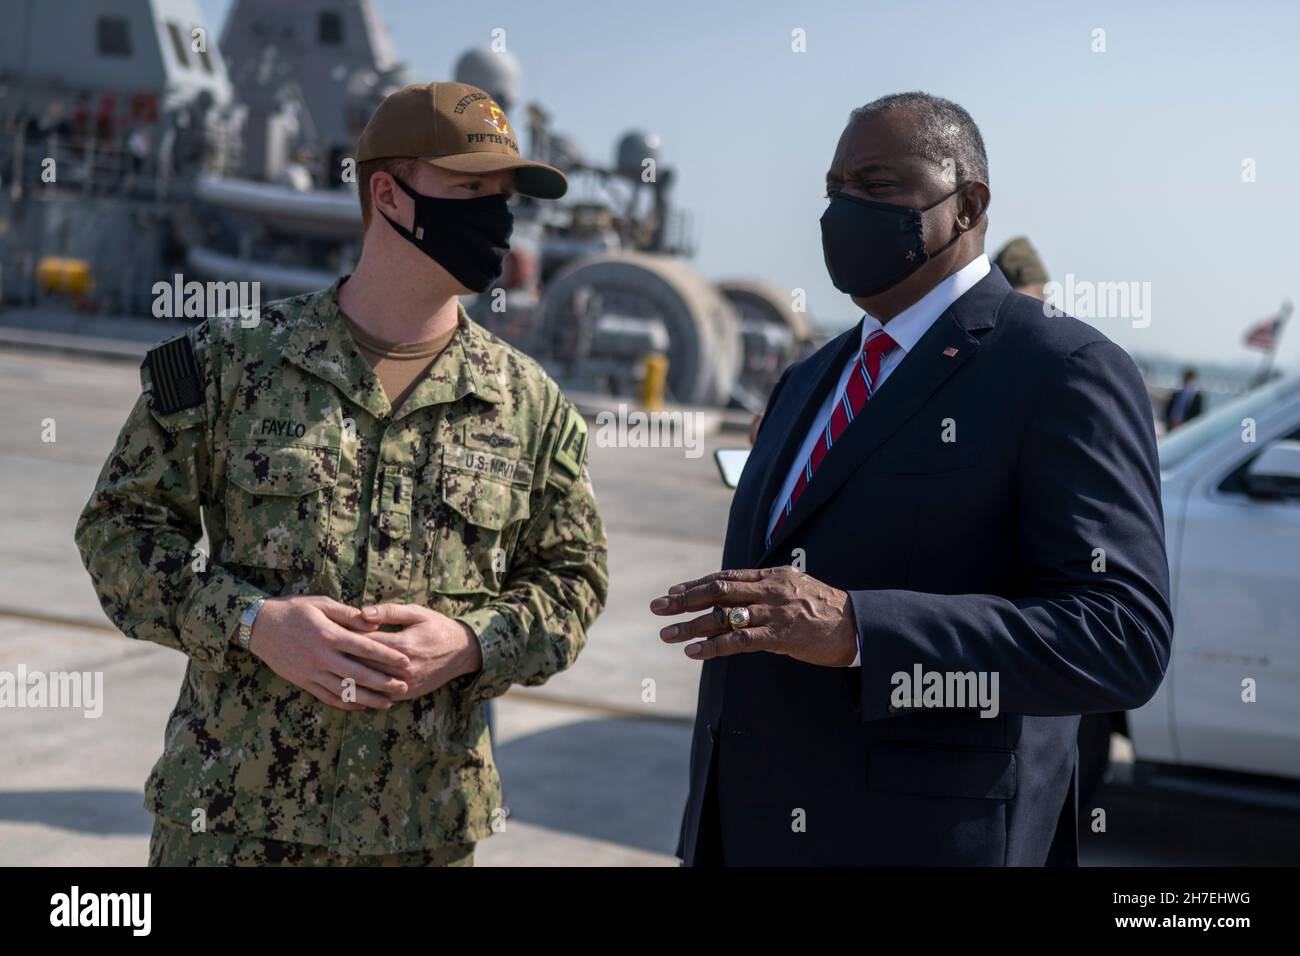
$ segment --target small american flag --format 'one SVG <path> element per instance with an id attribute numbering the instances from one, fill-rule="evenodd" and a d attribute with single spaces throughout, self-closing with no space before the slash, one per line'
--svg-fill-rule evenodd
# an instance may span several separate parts
<path id="1" fill-rule="evenodd" d="M 1249 348 L 1269 352 L 1275 348 L 1279 331 L 1286 317 L 1286 313 L 1260 321 L 1248 330 L 1245 339 L 1245 345 Z"/>
<path id="2" fill-rule="evenodd" d="M 943 350 L 943 355 L 947 357 L 955 357 L 958 353 L 958 349 L 954 347 L 950 347 Z"/>

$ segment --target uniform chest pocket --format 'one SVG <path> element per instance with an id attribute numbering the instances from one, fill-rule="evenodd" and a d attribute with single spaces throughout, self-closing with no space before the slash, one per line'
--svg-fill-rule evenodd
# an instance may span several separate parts
<path id="1" fill-rule="evenodd" d="M 511 524 L 529 517 L 529 496 L 533 467 L 531 462 L 489 453 L 475 448 L 459 445 L 446 445 L 443 450 L 441 476 L 442 499 L 450 508 L 472 525 L 495 531 L 504 530 Z"/>
<path id="2" fill-rule="evenodd" d="M 439 478 L 441 499 L 447 518 L 438 524 L 445 538 L 437 543 L 430 568 L 430 590 L 439 595 L 499 593 L 508 572 L 520 528 L 530 516 L 529 496 L 533 467 L 530 461 L 493 455 L 460 445 L 446 445 L 443 449 Z"/>
<path id="3" fill-rule="evenodd" d="M 309 574 L 319 568 L 327 551 L 334 491 L 337 482 L 340 452 L 338 447 L 297 444 L 274 444 L 252 441 L 231 443 L 226 450 L 226 488 L 225 499 L 226 535 L 223 559 L 236 563 Z"/>

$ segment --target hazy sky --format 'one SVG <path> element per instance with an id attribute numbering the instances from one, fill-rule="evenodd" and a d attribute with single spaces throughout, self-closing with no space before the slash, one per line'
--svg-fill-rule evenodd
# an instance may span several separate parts
<path id="1" fill-rule="evenodd" d="M 1028 234 L 1056 280 L 1149 283 L 1150 325 L 1138 329 L 1130 319 L 1096 318 L 1093 323 L 1129 350 L 1246 364 L 1258 359 L 1241 345 L 1244 328 L 1300 294 L 1297 231 L 1300 226 L 1300 3 L 1005 2 L 969 3 L 791 2 L 496 0 L 452 3 L 378 0 L 380 14 L 416 80 L 449 79 L 459 52 L 489 42 L 496 27 L 524 68 L 523 101 L 539 101 L 592 160 L 609 161 L 620 133 L 636 127 L 662 136 L 662 162 L 678 169 L 674 198 L 695 217 L 696 265 L 707 277 L 756 276 L 807 290 L 809 310 L 820 323 L 844 326 L 858 319 L 852 303 L 833 288 L 824 272 L 819 231 L 825 170 L 850 109 L 886 93 L 920 88 L 965 105 L 983 131 L 991 162 L 990 254 L 1012 235 Z M 1299 315 L 1283 337 L 1279 364 L 1300 366 Z M 212 26 L 222 25 L 230 0 L 199 0 Z M 806 32 L 806 53 L 790 49 L 795 28 Z M 1243 182 L 1243 162 L 1253 161 L 1255 182 Z M 1101 29 L 1106 52 L 1092 52 Z"/>

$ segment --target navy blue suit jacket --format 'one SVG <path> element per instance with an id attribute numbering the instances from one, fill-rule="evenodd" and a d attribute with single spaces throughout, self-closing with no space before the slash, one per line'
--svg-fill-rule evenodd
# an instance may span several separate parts
<path id="1" fill-rule="evenodd" d="M 1158 465 L 1150 404 L 1141 377 L 1128 355 L 1095 329 L 1070 317 L 1047 317 L 1039 301 L 1014 292 L 996 267 L 941 316 L 907 355 L 832 449 L 769 548 L 764 543 L 769 511 L 821 402 L 859 342 L 860 328 L 851 329 L 787 371 L 775 388 L 732 505 L 722 564 L 724 569 L 792 565 L 850 594 L 862 650 L 861 670 L 819 667 L 762 651 L 704 663 L 691 755 L 691 784 L 677 852 L 689 866 L 719 862 L 742 865 L 1069 865 L 1077 863 L 1075 774 L 1078 715 L 1135 708 L 1153 697 L 1169 661 L 1171 625 Z M 916 672 L 998 674 L 998 715 L 988 719 L 972 708 L 898 706 L 893 675 Z"/>

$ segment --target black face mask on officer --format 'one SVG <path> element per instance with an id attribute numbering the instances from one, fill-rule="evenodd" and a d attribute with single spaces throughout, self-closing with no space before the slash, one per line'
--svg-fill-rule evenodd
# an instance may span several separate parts
<path id="1" fill-rule="evenodd" d="M 839 191 L 834 194 L 820 221 L 826 267 L 834 285 L 840 291 L 853 296 L 869 297 L 885 292 L 912 274 L 931 258 L 947 249 L 961 237 L 960 232 L 933 253 L 926 250 L 922 214 L 949 199 L 964 187 L 964 183 L 936 201 L 920 209 L 864 199 Z"/>
<path id="2" fill-rule="evenodd" d="M 395 230 L 441 266 L 466 288 L 477 293 L 487 290 L 501 274 L 505 257 L 510 251 L 509 239 L 513 226 L 513 217 L 504 193 L 466 199 L 447 199 L 428 196 L 416 192 L 397 176 L 393 176 L 395 182 L 414 201 L 413 230 L 409 230 L 380 212 Z"/>

